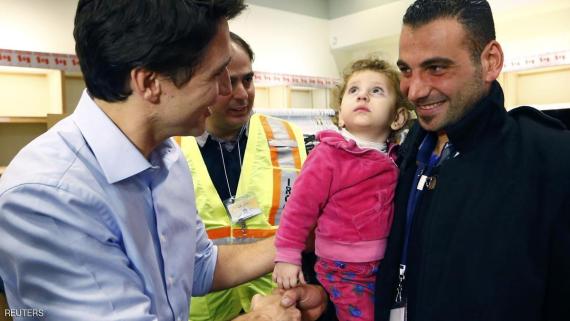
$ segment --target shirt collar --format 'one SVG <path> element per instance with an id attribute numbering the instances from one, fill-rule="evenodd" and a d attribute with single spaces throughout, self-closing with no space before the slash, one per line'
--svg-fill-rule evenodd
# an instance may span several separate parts
<path id="1" fill-rule="evenodd" d="M 462 153 L 478 145 L 483 144 L 488 140 L 498 136 L 504 122 L 506 121 L 507 115 L 504 105 L 504 97 L 502 89 L 498 82 L 494 81 L 488 94 L 484 97 L 469 110 L 463 118 L 457 122 L 446 127 L 445 131 L 456 150 Z"/>
<path id="2" fill-rule="evenodd" d="M 80 130 L 87 144 L 92 151 L 100 166 L 109 184 L 112 184 L 135 175 L 151 167 L 151 164 L 112 121 L 95 103 L 85 89 L 72 116 L 73 120 Z"/>
<path id="3" fill-rule="evenodd" d="M 344 138 L 348 140 L 352 140 L 356 143 L 359 148 L 363 149 L 367 148 L 370 149 L 374 149 L 379 151 L 383 153 L 387 153 L 388 148 L 386 142 L 379 143 L 379 142 L 366 141 L 359 138 L 350 133 L 349 131 L 344 128 L 341 129 L 341 134 Z"/>
<path id="4" fill-rule="evenodd" d="M 228 143 L 232 144 L 236 142 L 238 140 L 232 140 L 234 141 L 229 140 L 225 140 L 218 138 L 207 131 L 206 131 L 201 135 L 196 137 L 196 140 L 200 148 L 204 147 L 209 137 L 212 139 L 221 143 L 227 144 Z M 248 136 L 249 124 L 249 120 L 245 125 L 244 131 L 242 135 L 246 137 Z"/>
<path id="5" fill-rule="evenodd" d="M 199 147 L 203 147 L 205 144 L 207 140 L 210 135 L 211 134 L 206 131 L 203 131 L 205 132 L 201 135 L 196 137 L 196 140 L 199 146 Z"/>

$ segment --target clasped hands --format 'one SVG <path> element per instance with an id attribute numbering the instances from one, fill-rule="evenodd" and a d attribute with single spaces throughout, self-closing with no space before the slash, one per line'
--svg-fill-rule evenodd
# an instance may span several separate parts
<path id="1" fill-rule="evenodd" d="M 234 321 L 264 320 L 271 321 L 287 321 L 291 320 L 296 321 L 311 321 L 315 320 L 323 313 L 326 308 L 327 302 L 327 297 L 323 288 L 316 285 L 302 285 L 288 290 L 277 289 L 271 294 L 266 296 L 256 295 L 252 298 L 251 312 L 238 318 Z"/>

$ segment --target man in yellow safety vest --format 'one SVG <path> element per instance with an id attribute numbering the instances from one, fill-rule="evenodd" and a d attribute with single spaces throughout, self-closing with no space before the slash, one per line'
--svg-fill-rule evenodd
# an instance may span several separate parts
<path id="1" fill-rule="evenodd" d="M 180 143 L 192 173 L 198 212 L 205 225 L 209 238 L 216 244 L 246 243 L 269 237 L 275 234 L 281 214 L 302 164 L 306 157 L 306 152 L 302 133 L 298 127 L 284 120 L 252 113 L 255 94 L 252 66 L 254 55 L 249 45 L 238 35 L 231 33 L 232 59 L 228 67 L 232 89 L 231 95 L 221 96 L 210 109 L 211 115 L 206 122 L 206 132 L 198 137 L 183 137 Z M 240 312 L 249 310 L 252 296 L 257 293 L 264 294 L 270 293 L 274 286 L 269 275 L 234 288 L 209 294 L 203 297 L 192 297 L 190 320 L 195 321 L 205 320 L 224 321 L 236 317 Z"/>

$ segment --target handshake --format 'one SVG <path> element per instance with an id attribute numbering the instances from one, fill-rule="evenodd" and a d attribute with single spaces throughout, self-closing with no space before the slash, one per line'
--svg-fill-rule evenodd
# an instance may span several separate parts
<path id="1" fill-rule="evenodd" d="M 288 290 L 276 289 L 271 295 L 262 296 L 258 294 L 253 297 L 251 307 L 250 313 L 238 317 L 233 321 L 251 321 L 255 320 L 280 321 L 286 321 L 290 320 L 297 321 L 311 321 L 315 320 L 323 313 L 326 308 L 327 302 L 327 297 L 326 293 L 322 287 L 315 285 L 302 285 Z"/>

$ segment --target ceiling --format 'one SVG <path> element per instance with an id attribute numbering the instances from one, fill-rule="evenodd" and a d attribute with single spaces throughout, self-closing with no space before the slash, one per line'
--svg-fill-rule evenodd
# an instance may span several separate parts
<path id="1" fill-rule="evenodd" d="M 246 2 L 251 4 L 300 14 L 330 20 L 345 16 L 373 8 L 396 2 L 407 2 L 411 4 L 412 0 L 289 0 L 285 1 L 281 0 L 246 0 Z M 531 16 L 537 12 L 555 11 L 561 8 L 567 8 L 570 4 L 570 0 L 488 0 L 492 8 L 496 20 L 503 18 L 509 18 L 522 15 Z"/>
<path id="2" fill-rule="evenodd" d="M 384 5 L 393 2 L 400 1 L 398 0 L 320 0 L 289 0 L 285 1 L 281 0 L 246 0 L 247 3 L 271 8 L 315 17 L 323 19 L 333 19 L 355 13 L 361 11 Z"/>

